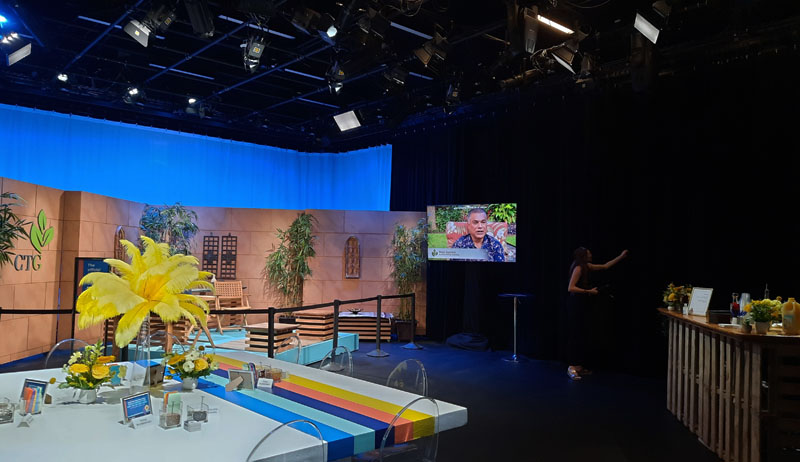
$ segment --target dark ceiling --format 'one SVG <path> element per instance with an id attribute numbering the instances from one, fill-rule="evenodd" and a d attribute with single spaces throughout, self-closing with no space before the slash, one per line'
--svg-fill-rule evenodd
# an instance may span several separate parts
<path id="1" fill-rule="evenodd" d="M 381 143 L 381 135 L 432 117 L 453 117 L 507 100 L 538 86 L 561 92 L 565 86 L 585 85 L 599 79 L 623 79 L 639 90 L 647 90 L 648 75 L 692 67 L 696 61 L 730 57 L 778 46 L 796 46 L 799 9 L 795 0 L 661 0 L 672 8 L 656 46 L 648 43 L 633 30 L 636 11 L 652 16 L 652 1 L 588 0 L 501 1 L 497 0 L 384 0 L 302 1 L 231 0 L 218 2 L 199 0 L 170 0 L 20 1 L 0 1 L 3 35 L 14 31 L 23 36 L 7 52 L 29 40 L 32 54 L 13 65 L 0 67 L 0 102 L 312 151 L 344 149 L 357 138 Z M 160 6 L 174 7 L 175 21 L 165 30 L 153 32 L 146 48 L 121 29 L 132 20 L 144 22 Z M 533 55 L 525 51 L 523 9 L 537 7 L 538 13 L 580 32 L 570 35 L 540 25 Z M 573 62 L 574 75 L 553 60 L 553 52 L 565 42 L 578 49 Z M 355 109 L 363 127 L 340 133 L 331 116 Z M 244 43 L 264 40 L 264 52 L 248 71 L 243 60 Z M 427 67 L 415 54 L 428 42 L 446 54 L 446 59 L 433 58 Z M 205 28 L 191 22 L 201 16 L 189 12 L 207 9 Z M 303 13 L 319 16 L 308 24 L 302 24 Z M 331 40 L 326 33 L 332 23 L 338 32 Z M 127 92 L 133 86 L 140 92 L 132 98 Z M 56 78 L 61 72 L 69 77 L 65 83 Z M 342 83 L 338 94 L 330 87 Z M 336 63 L 343 74 L 334 75 Z"/>

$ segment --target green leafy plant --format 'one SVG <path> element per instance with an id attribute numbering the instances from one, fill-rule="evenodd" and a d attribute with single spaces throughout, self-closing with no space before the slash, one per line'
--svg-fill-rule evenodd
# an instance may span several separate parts
<path id="1" fill-rule="evenodd" d="M 285 303 L 291 306 L 301 306 L 303 302 L 303 284 L 306 277 L 312 274 L 309 264 L 309 259 L 315 257 L 314 242 L 315 238 L 312 234 L 312 226 L 315 219 L 311 214 L 301 213 L 286 230 L 277 229 L 276 235 L 280 241 L 279 246 L 271 251 L 267 257 L 264 271 L 267 286 L 277 292 Z"/>
<path id="2" fill-rule="evenodd" d="M 466 221 L 465 213 L 468 211 L 461 207 L 447 206 L 436 207 L 435 215 L 436 229 L 438 231 L 442 231 L 446 230 L 447 222 L 454 221 Z"/>
<path id="3" fill-rule="evenodd" d="M 8 199 L 15 202 L 7 202 L 0 204 L 0 268 L 11 261 L 11 257 L 16 254 L 12 251 L 15 247 L 15 241 L 20 238 L 24 238 L 29 237 L 25 227 L 29 222 L 19 218 L 13 211 L 12 207 L 24 205 L 23 199 L 16 194 L 10 192 L 0 193 L 0 199 Z"/>
<path id="4" fill-rule="evenodd" d="M 391 255 L 392 271 L 390 275 L 395 283 L 398 293 L 402 294 L 414 292 L 418 284 L 424 280 L 424 270 L 427 259 L 426 248 L 428 225 L 426 219 L 420 219 L 415 227 L 409 229 L 397 223 L 391 243 Z M 398 316 L 399 320 L 411 320 L 410 299 L 403 298 Z"/>
<path id="5" fill-rule="evenodd" d="M 516 204 L 512 203 L 506 203 L 502 204 L 491 204 L 487 206 L 488 221 L 493 222 L 504 222 L 508 224 L 512 224 L 516 222 L 517 210 Z"/>
<path id="6" fill-rule="evenodd" d="M 32 224 L 30 234 L 30 241 L 37 252 L 41 254 L 43 248 L 52 241 L 54 235 L 54 231 L 53 227 L 47 228 L 47 219 L 44 210 L 41 209 L 37 217 L 37 222 Z"/>
<path id="7" fill-rule="evenodd" d="M 767 322 L 776 321 L 779 319 L 782 305 L 782 301 L 779 297 L 774 300 L 767 299 L 759 300 L 753 300 L 749 305 L 750 307 L 749 312 L 746 306 L 745 311 L 747 312 L 750 319 L 754 322 Z"/>
<path id="8" fill-rule="evenodd" d="M 196 212 L 186 208 L 179 203 L 171 206 L 154 206 L 146 205 L 139 223 L 141 233 L 157 242 L 169 242 L 171 255 L 178 254 L 191 255 L 192 240 L 198 231 Z"/>

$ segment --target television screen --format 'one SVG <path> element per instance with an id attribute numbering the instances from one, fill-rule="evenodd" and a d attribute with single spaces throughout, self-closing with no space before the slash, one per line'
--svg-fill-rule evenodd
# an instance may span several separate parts
<path id="1" fill-rule="evenodd" d="M 427 206 L 429 228 L 428 239 L 428 260 L 512 262 L 516 261 L 516 239 L 517 235 L 516 222 L 517 203 L 497 203 L 493 204 L 445 205 Z"/>

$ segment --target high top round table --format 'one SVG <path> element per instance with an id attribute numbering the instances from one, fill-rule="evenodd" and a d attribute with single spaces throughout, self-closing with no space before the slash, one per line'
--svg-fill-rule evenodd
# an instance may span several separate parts
<path id="1" fill-rule="evenodd" d="M 513 354 L 509 357 L 502 358 L 504 361 L 515 362 L 527 361 L 527 358 L 517 355 L 517 311 L 518 299 L 523 298 L 528 298 L 533 297 L 533 294 L 523 293 L 504 293 L 498 295 L 498 297 L 509 298 L 513 298 Z"/>

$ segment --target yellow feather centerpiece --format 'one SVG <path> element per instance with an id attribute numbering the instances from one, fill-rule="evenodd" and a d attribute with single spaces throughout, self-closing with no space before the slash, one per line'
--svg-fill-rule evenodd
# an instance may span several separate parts
<path id="1" fill-rule="evenodd" d="M 170 256 L 168 243 L 155 243 L 152 239 L 143 236 L 144 254 L 132 243 L 126 240 L 120 240 L 131 260 L 131 264 L 115 259 L 103 260 L 121 274 L 94 272 L 83 277 L 79 284 L 91 284 L 78 298 L 75 309 L 80 313 L 79 327 L 84 328 L 100 323 L 115 316 L 122 315 L 117 325 L 115 341 L 118 346 L 123 347 L 129 344 L 139 331 L 143 322 L 151 311 L 161 317 L 166 322 L 175 322 L 185 317 L 196 327 L 198 321 L 205 326 L 208 306 L 200 297 L 183 292 L 193 288 L 205 288 L 213 290 L 213 286 L 206 280 L 212 277 L 211 273 L 199 271 L 197 258 L 180 254 Z"/>

